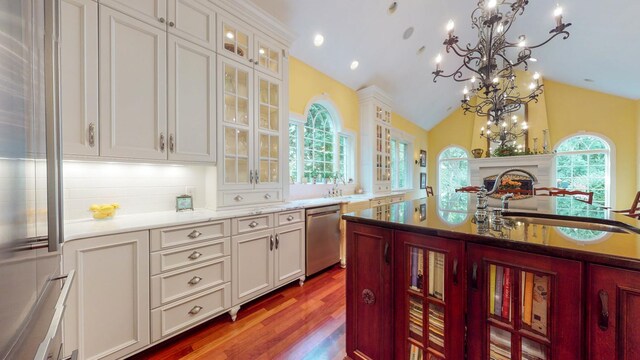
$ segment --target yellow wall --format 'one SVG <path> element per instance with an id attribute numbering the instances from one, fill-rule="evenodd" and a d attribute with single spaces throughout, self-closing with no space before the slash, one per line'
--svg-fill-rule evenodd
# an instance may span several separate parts
<path id="1" fill-rule="evenodd" d="M 619 208 L 629 205 L 638 188 L 639 175 L 637 174 L 638 162 L 637 154 L 640 137 L 640 102 L 624 98 L 588 90 L 546 79 L 543 94 L 545 104 L 550 136 L 550 143 L 552 150 L 557 143 L 566 137 L 584 131 L 598 133 L 608 138 L 615 144 L 616 156 L 616 202 L 615 206 Z M 463 116 L 462 111 L 458 109 L 429 131 L 429 173 L 435 175 L 438 154 L 448 145 L 459 145 L 470 151 L 479 136 L 479 130 L 474 127 L 474 116 L 470 114 Z M 538 103 L 531 106 L 535 111 L 529 111 L 529 122 L 533 128 L 537 119 L 543 111 Z M 436 185 L 436 176 L 429 176 L 430 185 Z M 542 148 L 542 140 L 540 135 L 538 146 Z"/>
<path id="2" fill-rule="evenodd" d="M 426 168 L 421 168 L 419 164 L 415 164 L 415 160 L 419 158 L 419 154 L 420 150 L 428 150 L 428 143 L 427 139 L 428 135 L 427 131 L 409 120 L 394 112 L 392 115 L 392 126 L 395 128 L 415 137 L 413 144 L 413 157 L 408 161 L 413 168 L 413 185 L 414 191 L 407 195 L 407 199 L 424 197 L 426 194 L 424 189 L 419 189 L 420 171 L 426 172 Z"/>
<path id="3" fill-rule="evenodd" d="M 289 105 L 291 113 L 304 114 L 305 109 L 309 102 L 320 96 L 330 100 L 335 106 L 341 119 L 344 130 L 348 130 L 357 134 L 358 145 L 356 149 L 356 175 L 359 179 L 359 166 L 360 150 L 359 101 L 356 91 L 339 82 L 296 58 L 290 57 L 289 88 Z M 414 159 L 418 158 L 420 149 L 427 149 L 427 131 L 409 120 L 396 113 L 392 113 L 392 126 L 415 137 L 414 148 Z M 419 189 L 419 174 L 420 168 L 411 161 L 414 166 L 414 187 Z M 412 195 L 421 196 L 422 191 L 416 190 Z"/>

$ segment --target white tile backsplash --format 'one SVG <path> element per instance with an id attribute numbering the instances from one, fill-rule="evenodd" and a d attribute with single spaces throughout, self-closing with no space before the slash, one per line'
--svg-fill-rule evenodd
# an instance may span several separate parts
<path id="1" fill-rule="evenodd" d="M 215 167 L 211 166 L 185 165 L 168 165 L 69 161 L 65 161 L 63 169 L 64 179 L 64 204 L 65 220 L 74 220 L 90 218 L 91 214 L 89 210 L 90 204 L 113 203 L 120 203 L 120 208 L 116 213 L 121 215 L 170 210 L 175 209 L 175 197 L 184 194 L 187 186 L 193 188 L 194 207 L 205 207 L 207 195 L 206 188 L 206 178 L 207 171 L 215 173 Z M 215 187 L 211 188 L 215 193 Z"/>

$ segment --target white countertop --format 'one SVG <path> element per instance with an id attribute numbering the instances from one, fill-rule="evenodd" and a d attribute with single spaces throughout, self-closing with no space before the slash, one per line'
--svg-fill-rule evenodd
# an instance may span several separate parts
<path id="1" fill-rule="evenodd" d="M 88 219 L 65 222 L 64 234 L 65 242 L 78 239 L 105 235 L 181 225 L 265 213 L 270 213 L 296 209 L 308 208 L 336 204 L 365 201 L 375 198 L 393 195 L 367 194 L 355 194 L 341 197 L 308 199 L 298 200 L 285 203 L 280 203 L 249 208 L 221 210 L 197 209 L 193 211 L 180 212 L 168 211 L 116 216 L 111 219 L 98 220 Z"/>

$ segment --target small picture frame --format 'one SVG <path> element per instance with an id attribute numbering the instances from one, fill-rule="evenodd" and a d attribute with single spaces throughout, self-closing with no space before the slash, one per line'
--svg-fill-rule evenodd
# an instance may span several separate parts
<path id="1" fill-rule="evenodd" d="M 420 173 L 420 189 L 426 189 L 426 173 Z"/>
<path id="2" fill-rule="evenodd" d="M 191 195 L 181 195 L 176 197 L 176 211 L 179 212 L 189 210 L 193 211 L 194 210 L 193 205 L 193 199 Z"/>
<path id="3" fill-rule="evenodd" d="M 419 216 L 419 220 L 422 221 L 426 220 L 426 204 L 420 204 L 420 210 L 419 208 L 420 213 Z"/>
<path id="4" fill-rule="evenodd" d="M 426 167 L 427 155 L 427 154 L 426 150 L 422 150 L 421 148 L 420 153 L 420 167 Z"/>

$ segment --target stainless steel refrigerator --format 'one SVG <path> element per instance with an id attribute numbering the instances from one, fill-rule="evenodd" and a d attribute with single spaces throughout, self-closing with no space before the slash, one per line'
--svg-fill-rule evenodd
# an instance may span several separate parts
<path id="1" fill-rule="evenodd" d="M 73 274 L 61 274 L 60 244 L 62 235 L 60 136 L 58 98 L 58 36 L 59 0 L 0 0 L 0 359 L 59 359 L 61 355 L 61 323 L 66 295 L 73 281 Z"/>

